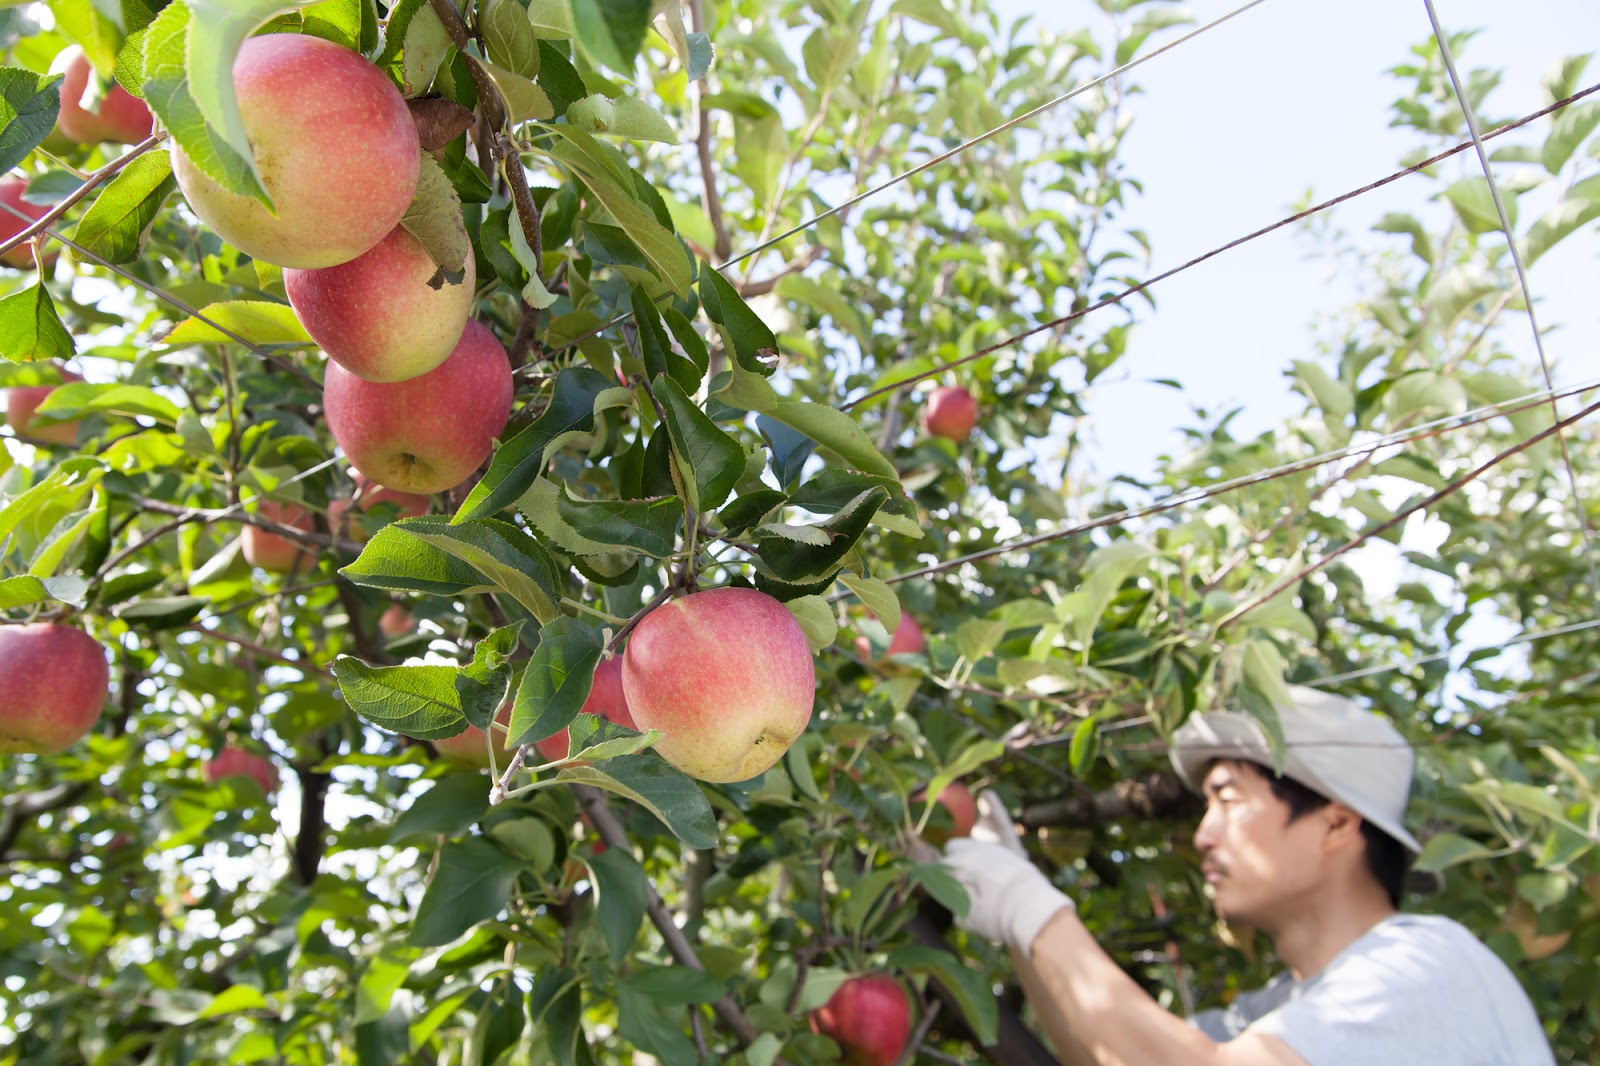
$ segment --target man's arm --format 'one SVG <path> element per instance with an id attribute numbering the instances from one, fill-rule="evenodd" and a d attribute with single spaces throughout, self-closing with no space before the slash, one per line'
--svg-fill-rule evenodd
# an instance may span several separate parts
<path id="1" fill-rule="evenodd" d="M 1039 973 L 1025 953 L 1012 948 L 1010 954 L 1025 994 L 1039 1023 L 1062 1066 L 1095 1066 L 1094 1060 L 1072 1034 L 1064 1017 L 1045 990 Z"/>

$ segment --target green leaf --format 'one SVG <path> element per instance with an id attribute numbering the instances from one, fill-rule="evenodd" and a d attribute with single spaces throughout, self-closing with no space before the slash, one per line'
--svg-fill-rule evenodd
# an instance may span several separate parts
<path id="1" fill-rule="evenodd" d="M 462 710 L 461 697 L 456 685 L 457 667 L 441 665 L 374 667 L 350 656 L 340 656 L 333 661 L 332 668 L 346 702 L 355 713 L 380 727 L 421 740 L 437 740 L 459 735 L 469 724 Z"/>
<path id="2" fill-rule="evenodd" d="M 994 992 L 983 972 L 969 968 L 953 955 L 930 947 L 911 945 L 889 952 L 886 965 L 893 970 L 926 973 L 938 980 L 953 994 L 964 1018 L 977 1035 L 979 1043 L 985 1046 L 993 1045 L 997 1038 L 998 1010 Z"/>
<path id="3" fill-rule="evenodd" d="M 476 519 L 458 524 L 444 516 L 430 515 L 400 520 L 385 529 L 396 528 L 469 564 L 490 580 L 494 587 L 507 592 L 543 625 L 558 615 L 555 603 L 560 597 L 560 574 L 545 549 L 528 532 L 500 519 Z"/>
<path id="4" fill-rule="evenodd" d="M 84 414 L 100 412 L 152 417 L 176 427 L 182 411 L 170 400 L 148 387 L 122 384 L 93 384 L 85 382 L 71 382 L 55 388 L 37 408 L 37 413 L 64 419 Z"/>
<path id="5" fill-rule="evenodd" d="M 0 579 L 0 610 L 8 610 L 51 600 L 68 603 L 80 608 L 84 606 L 89 584 L 79 576 L 67 575 L 42 578 L 26 575 Z"/>
<path id="6" fill-rule="evenodd" d="M 849 572 L 841 573 L 839 580 L 856 595 L 877 620 L 892 634 L 901 622 L 901 607 L 897 596 L 890 585 L 878 578 L 864 577 Z M 969 662 L 983 656 L 968 655 Z M 958 630 L 958 646 L 960 641 Z M 962 654 L 967 654 L 963 648 Z"/>
<path id="7" fill-rule="evenodd" d="M 211 304 L 201 309 L 200 316 L 253 344 L 290 344 L 312 346 L 314 342 L 301 324 L 290 306 L 266 301 L 230 301 Z M 191 317 L 182 322 L 158 342 L 172 346 L 212 343 L 236 343 L 233 339 L 198 317 Z"/>
<path id="8" fill-rule="evenodd" d="M 592 94 L 570 104 L 566 111 L 566 119 L 578 128 L 591 133 L 624 137 L 632 139 L 657 141 L 675 145 L 679 143 L 679 133 L 658 110 L 641 100 L 630 97 L 620 97 L 614 100 L 601 94 Z"/>
<path id="9" fill-rule="evenodd" d="M 1586 100 L 1568 106 L 1554 116 L 1552 128 L 1543 145 L 1542 161 L 1549 173 L 1557 174 L 1585 139 L 1600 125 L 1600 101 Z"/>
<path id="10" fill-rule="evenodd" d="M 809 583 L 829 577 L 843 565 L 846 556 L 861 538 L 875 513 L 888 497 L 882 488 L 874 487 L 857 496 L 851 503 L 816 528 L 827 535 L 828 543 L 821 546 L 799 543 L 784 537 L 758 536 L 755 541 L 760 563 L 777 578 L 791 584 Z"/>
<path id="11" fill-rule="evenodd" d="M 767 416 L 795 430 L 833 452 L 858 470 L 899 483 L 898 471 L 878 449 L 857 421 L 846 413 L 834 407 L 807 401 L 782 399 L 763 378 L 745 372 L 742 367 L 734 369 L 727 385 L 715 394 L 729 405 Z"/>
<path id="12" fill-rule="evenodd" d="M 554 104 L 536 81 L 490 62 L 481 62 L 482 67 L 492 79 L 504 100 L 508 118 L 514 126 L 530 121 L 548 121 L 555 117 Z"/>
<path id="13" fill-rule="evenodd" d="M 537 81 L 550 100 L 556 117 L 562 117 L 571 103 L 587 94 L 587 89 L 581 77 L 566 56 L 557 47 L 542 39 L 539 43 L 540 57 L 540 69 Z M 565 0 L 551 1 L 565 8 Z M 530 6 L 530 17 L 534 7 Z"/>
<path id="14" fill-rule="evenodd" d="M 637 970 L 621 978 L 618 986 L 636 992 L 662 1005 L 673 1006 L 714 1003 L 726 993 L 726 982 L 704 971 L 673 965 Z"/>
<path id="15" fill-rule="evenodd" d="M 385 30 L 383 51 L 376 61 L 379 66 L 397 72 L 404 96 L 414 97 L 423 93 L 433 81 L 442 61 L 452 46 L 447 30 L 428 0 L 402 0 L 391 7 Z"/>
<path id="16" fill-rule="evenodd" d="M 775 335 L 748 306 L 731 283 L 707 263 L 701 271 L 699 293 L 708 316 L 724 330 L 739 365 L 745 370 L 763 377 L 770 376 L 774 370 L 772 363 L 778 352 L 778 343 Z M 761 405 L 730 400 L 738 406 L 768 414 L 770 403 Z M 786 419 L 779 419 L 787 424 L 794 425 Z M 774 392 L 772 403 L 778 402 Z M 804 432 L 803 427 L 794 426 Z"/>
<path id="17" fill-rule="evenodd" d="M 1099 737 L 1098 724 L 1095 716 L 1091 715 L 1080 723 L 1074 730 L 1070 744 L 1069 755 L 1069 765 L 1074 775 L 1080 779 L 1085 778 L 1096 760 L 1099 749 Z"/>
<path id="18" fill-rule="evenodd" d="M 430 154 L 422 152 L 419 182 L 412 201 L 401 221 L 401 225 L 421 243 L 437 266 L 453 279 L 463 272 L 466 258 L 473 250 L 465 227 L 460 197 L 446 172 Z"/>
<path id="19" fill-rule="evenodd" d="M 953 782 L 971 774 L 986 764 L 1004 756 L 1006 747 L 1000 740 L 985 739 L 971 744 L 962 750 L 959 755 L 939 771 L 927 782 L 925 794 L 935 799 Z M 931 811 L 934 801 L 930 801 L 927 808 Z"/>
<path id="20" fill-rule="evenodd" d="M 1457 180 L 1444 190 L 1444 195 L 1454 206 L 1463 224 L 1472 232 L 1478 233 L 1491 232 L 1500 229 L 1499 216 L 1494 203 L 1493 194 L 1486 179 L 1480 175 Z M 1506 204 L 1508 216 L 1515 222 L 1514 202 Z"/>
<path id="21" fill-rule="evenodd" d="M 530 80 L 538 74 L 539 54 L 536 35 L 528 13 L 517 0 L 488 0 L 479 18 L 479 29 L 483 37 L 489 59 L 495 64 Z"/>
<path id="22" fill-rule="evenodd" d="M 1494 851 L 1477 842 L 1459 834 L 1444 832 L 1435 835 L 1428 839 L 1414 864 L 1414 868 L 1420 871 L 1439 871 L 1465 862 L 1492 857 Z"/>
<path id="23" fill-rule="evenodd" d="M 529 490 L 544 469 L 546 448 L 559 437 L 572 432 L 588 432 L 594 428 L 594 409 L 596 398 L 615 383 L 594 370 L 586 367 L 568 367 L 560 372 L 554 384 L 548 405 L 538 419 L 495 450 L 488 472 L 470 492 L 452 521 L 459 523 L 498 514 Z"/>
<path id="24" fill-rule="evenodd" d="M 640 803 L 659 819 L 681 840 L 690 847 L 702 849 L 715 847 L 718 835 L 716 822 L 709 804 L 697 783 L 652 753 L 616 757 L 598 765 L 563 768 L 554 781 L 589 784 Z"/>
<path id="25" fill-rule="evenodd" d="M 388 837 L 389 844 L 399 847 L 420 839 L 431 839 L 440 835 L 451 836 L 462 834 L 487 811 L 489 803 L 488 789 L 480 776 L 467 774 L 450 774 L 416 799 L 396 821 Z"/>
<path id="26" fill-rule="evenodd" d="M 355 561 L 340 570 L 340 574 L 358 585 L 395 591 L 419 592 L 440 596 L 454 596 L 495 591 L 498 587 L 472 566 L 453 555 L 415 537 L 392 522 L 376 533 Z"/>
<path id="27" fill-rule="evenodd" d="M 450 943 L 478 923 L 492 918 L 506 907 L 522 863 L 482 837 L 475 837 L 464 841 L 448 841 L 440 850 L 438 865 L 420 903 L 408 940 L 412 946 L 427 947 Z"/>
<path id="28" fill-rule="evenodd" d="M 537 647 L 525 671 L 515 699 L 508 729 L 508 746 L 542 740 L 569 726 L 589 696 L 602 647 L 592 628 L 570 617 L 560 616 L 541 628 Z"/>
<path id="29" fill-rule="evenodd" d="M 517 648 L 523 621 L 519 620 L 510 625 L 497 628 L 475 645 L 473 662 L 459 670 L 455 683 L 462 710 L 469 722 L 480 729 L 489 730 L 505 699 L 512 671 L 511 655 Z"/>
<path id="30" fill-rule="evenodd" d="M 0 299 L 0 357 L 15 362 L 66 358 L 77 353 L 74 341 L 61 322 L 53 301 L 41 282 Z"/>
<path id="31" fill-rule="evenodd" d="M 698 511 L 706 512 L 714 510 L 724 502 L 743 473 L 745 466 L 745 452 L 740 443 L 721 430 L 684 392 L 670 376 L 662 375 L 655 380 L 654 391 L 665 413 L 666 423 L 682 485 L 691 505 Z"/>
<path id="32" fill-rule="evenodd" d="M 572 0 L 573 20 L 578 42 L 583 51 L 594 61 L 620 73 L 632 75 L 636 58 L 642 46 L 649 24 L 652 6 L 650 0 Z"/>
<path id="33" fill-rule="evenodd" d="M 638 331 L 639 341 L 647 376 L 653 379 L 663 373 L 670 375 L 686 394 L 692 394 L 698 389 L 706 368 L 704 359 L 698 363 L 672 351 L 672 338 L 658 308 L 640 286 L 635 285 L 630 292 L 630 301 Z M 596 229 L 595 225 L 586 223 L 586 234 Z"/>
<path id="34" fill-rule="evenodd" d="M 555 501 L 557 511 L 564 525 L 584 538 L 587 542 L 607 549 L 626 548 L 657 558 L 664 558 L 674 552 L 676 532 L 684 516 L 683 502 L 675 496 L 649 500 L 579 500 L 568 490 L 559 493 Z"/>
<path id="35" fill-rule="evenodd" d="M 76 228 L 74 240 L 88 251 L 113 264 L 124 264 L 137 260 L 150 227 L 167 198 L 176 188 L 169 153 L 155 150 L 139 157 L 126 166 L 99 194 Z"/>
<path id="36" fill-rule="evenodd" d="M 920 885 L 939 903 L 956 915 L 965 915 L 970 909 L 970 897 L 964 888 L 942 864 L 936 862 L 917 865 L 910 871 L 909 880 L 913 883 Z"/>
<path id="37" fill-rule="evenodd" d="M 636 938 L 646 912 L 649 886 L 644 870 L 632 856 L 621 849 L 610 848 L 597 855 L 591 855 L 584 860 L 594 873 L 597 892 L 596 917 L 613 963 L 620 968 Z"/>
<path id="38" fill-rule="evenodd" d="M 567 39 L 573 37 L 576 32 L 570 0 L 530 0 L 527 6 L 527 18 L 535 33 L 540 38 Z"/>
<path id="39" fill-rule="evenodd" d="M 0 67 L 0 173 L 8 172 L 24 160 L 50 133 L 55 123 L 60 105 L 61 75 L 42 75 L 26 70 Z"/>
<path id="40" fill-rule="evenodd" d="M 822 596 L 802 596 L 788 601 L 784 604 L 795 616 L 804 631 L 813 654 L 817 654 L 833 643 L 837 635 L 838 626 L 833 610 Z"/>

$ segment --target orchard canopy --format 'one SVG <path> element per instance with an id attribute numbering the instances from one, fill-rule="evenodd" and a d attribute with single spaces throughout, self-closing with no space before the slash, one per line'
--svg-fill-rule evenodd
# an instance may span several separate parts
<path id="1" fill-rule="evenodd" d="M 10 390 L 0 464 L 0 1061 L 9 1065 L 831 1063 L 853 1039 L 826 1003 L 854 987 L 892 1041 L 858 1061 L 1048 1063 L 1003 952 L 950 926 L 964 893 L 910 843 L 962 830 L 970 793 L 994 787 L 1024 828 L 1027 847 L 1130 975 L 1176 1012 L 1221 1004 L 1274 971 L 1267 946 L 1217 926 L 1190 844 L 1198 807 L 1166 765 L 1166 738 L 1195 709 L 1239 705 L 1270 726 L 1288 684 L 1318 685 L 1390 716 L 1419 755 L 1411 822 L 1426 843 L 1411 907 L 1455 916 L 1504 957 L 1527 986 L 1561 1062 L 1591 1062 L 1600 1032 L 1600 761 L 1595 722 L 1600 443 L 1580 388 L 1557 396 L 1524 350 L 1530 318 L 1517 272 L 1600 217 L 1600 104 L 1584 54 L 1553 65 L 1542 115 L 1506 113 L 1466 34 L 1450 39 L 1463 79 L 1459 98 L 1436 38 L 1392 58 L 1393 120 L 1413 146 L 1393 167 L 1418 207 L 1347 239 L 1315 212 L 1301 237 L 1360 283 L 1361 300 L 1311 328 L 1289 374 L 1300 409 L 1255 437 L 1204 411 L 1155 475 L 1079 474 L 1097 378 L 1130 359 L 1161 295 L 1147 268 L 1162 237 L 1124 224 L 1141 184 L 1122 161 L 1141 71 L 1112 72 L 1195 28 L 1165 2 L 1098 0 L 1069 37 L 1007 24 L 982 0 L 53 0 L 0 5 L 0 387 Z M 1402 574 L 1393 590 L 1367 585 L 1350 549 L 1385 545 Z M 1485 617 L 1515 636 L 1516 654 L 1463 650 L 1462 627 Z M 1187 327 L 1226 374 L 1227 323 L 1247 302 Z M 1462 100 L 1480 121 L 1492 184 L 1474 151 Z"/>

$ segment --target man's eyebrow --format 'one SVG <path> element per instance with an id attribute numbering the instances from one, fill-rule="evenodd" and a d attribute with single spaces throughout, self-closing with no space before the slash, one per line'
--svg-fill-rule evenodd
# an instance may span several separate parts
<path id="1" fill-rule="evenodd" d="M 1235 775 L 1230 771 L 1224 770 L 1219 773 L 1214 772 L 1214 776 L 1208 776 L 1203 783 L 1202 791 L 1208 794 L 1217 792 L 1235 783 Z"/>

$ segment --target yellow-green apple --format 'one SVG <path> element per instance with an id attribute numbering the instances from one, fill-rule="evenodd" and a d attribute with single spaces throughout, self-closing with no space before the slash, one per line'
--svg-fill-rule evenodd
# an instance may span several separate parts
<path id="1" fill-rule="evenodd" d="M 53 385 L 11 387 L 7 392 L 7 422 L 17 434 L 70 447 L 76 444 L 79 426 L 77 421 L 35 423 L 33 417 L 36 410 L 57 386 Z M 60 374 L 64 382 L 78 382 L 83 380 L 79 375 L 63 369 Z"/>
<path id="2" fill-rule="evenodd" d="M 922 425 L 928 433 L 949 439 L 958 443 L 966 440 L 976 424 L 979 411 L 978 403 L 971 393 L 963 387 L 940 387 L 931 393 L 922 411 Z"/>
<path id="3" fill-rule="evenodd" d="M 50 210 L 49 206 L 30 203 L 22 198 L 29 182 L 25 178 L 11 176 L 0 178 L 0 203 L 24 214 L 27 218 L 20 218 L 10 210 L 0 207 L 0 243 L 8 240 L 20 233 Z M 34 262 L 31 246 L 26 242 L 0 255 L 0 264 L 24 270 L 33 268 Z M 53 250 L 47 253 L 47 262 L 54 259 L 55 254 Z"/>
<path id="4" fill-rule="evenodd" d="M 252 525 L 246 525 L 241 536 L 242 551 L 248 563 L 264 570 L 288 574 L 313 567 L 316 558 L 311 548 L 280 534 Z M 303 507 L 270 499 L 261 499 L 256 512 L 260 517 L 295 529 L 309 531 L 313 528 L 311 515 Z"/>
<path id="5" fill-rule="evenodd" d="M 254 779 L 266 795 L 275 791 L 278 781 L 276 769 L 271 762 L 262 756 L 244 748 L 227 744 L 216 756 L 205 763 L 203 770 L 206 783 L 213 785 L 229 777 L 242 776 Z"/>
<path id="6" fill-rule="evenodd" d="M 419 240 L 399 225 L 370 250 L 344 264 L 314 269 L 285 269 L 284 284 L 290 302 L 302 325 L 327 356 L 357 376 L 373 382 L 396 382 L 418 377 L 442 363 L 454 350 L 469 317 L 476 280 L 474 256 L 467 255 L 463 280 L 455 283 L 445 281 L 436 288 L 429 285 L 438 268 Z"/>
<path id="7" fill-rule="evenodd" d="M 228 243 L 259 260 L 285 267 L 314 268 L 347 263 L 373 248 L 398 225 L 414 196 L 420 171 L 420 140 L 405 100 L 383 72 L 360 54 L 321 38 L 297 33 L 274 33 L 246 39 L 234 62 L 233 75 L 239 110 L 272 211 L 254 197 L 230 192 L 201 170 L 176 145 L 171 152 L 175 176 L 193 212 Z"/>
<path id="8" fill-rule="evenodd" d="M 153 123 L 151 113 L 146 104 L 114 81 L 100 82 L 82 48 L 73 44 L 59 53 L 49 69 L 51 73 L 64 75 L 60 87 L 60 107 L 55 126 L 67 137 L 79 144 L 94 144 L 106 141 L 135 144 L 149 137 Z"/>
<path id="9" fill-rule="evenodd" d="M 828 1036 L 837 1042 L 843 1051 L 842 1062 L 850 1066 L 891 1066 L 898 1061 L 909 1039 L 911 1027 L 910 1003 L 901 985 L 890 974 L 878 973 L 850 978 L 840 985 L 826 1004 L 810 1013 L 812 1031 Z"/>
<path id="10" fill-rule="evenodd" d="M 885 653 L 886 658 L 901 654 L 913 654 L 922 652 L 925 648 L 925 640 L 924 633 L 919 623 L 908 613 L 902 612 L 900 620 L 891 638 Z M 864 660 L 873 659 L 871 645 L 866 636 L 858 636 L 856 642 L 857 656 Z"/>
<path id="11" fill-rule="evenodd" d="M 374 507 L 382 505 L 391 510 L 395 519 L 424 515 L 430 511 L 431 502 L 427 496 L 403 492 L 379 486 L 357 471 L 351 475 L 355 487 L 352 497 L 336 499 L 330 502 L 328 510 L 329 525 L 336 536 L 365 544 L 374 531 L 363 515 Z"/>
<path id="12" fill-rule="evenodd" d="M 479 322 L 469 321 L 450 358 L 429 373 L 406 381 L 385 383 L 365 381 L 334 362 L 325 366 L 324 409 L 329 430 L 353 466 L 368 479 L 384 487 L 411 493 L 433 493 L 454 487 L 470 476 L 490 453 L 494 438 L 504 429 L 512 407 L 513 383 L 507 352 L 493 333 Z"/>
<path id="13" fill-rule="evenodd" d="M 666 603 L 646 615 L 635 628 L 623 658 L 622 678 L 627 705 L 639 730 L 659 729 L 665 736 L 654 747 L 665 760 L 689 776 L 711 782 L 747 781 L 771 768 L 805 729 L 811 716 L 815 687 L 815 666 L 805 633 L 789 609 L 772 597 L 754 590 L 728 587 L 699 592 Z"/>
<path id="14" fill-rule="evenodd" d="M 489 761 L 484 731 L 476 726 L 469 725 L 463 732 L 451 737 L 430 741 L 440 756 L 457 765 L 488 769 Z M 509 762 L 510 754 L 505 743 L 507 734 L 502 730 L 494 730 L 494 737 L 496 766 L 503 771 Z M 502 726 L 509 725 L 514 701 L 508 698 L 497 713 L 496 719 Z"/>
<path id="15" fill-rule="evenodd" d="M 416 628 L 415 620 L 407 608 L 400 603 L 390 605 L 380 617 L 378 624 L 380 632 L 388 639 L 393 640 L 413 632 Z"/>
<path id="16" fill-rule="evenodd" d="M 948 812 L 953 826 L 947 827 L 930 822 L 924 827 L 923 836 L 929 842 L 941 847 L 951 838 L 970 836 L 977 820 L 978 814 L 974 797 L 966 785 L 959 781 L 945 785 L 934 801 Z M 914 802 L 922 802 L 926 794 L 926 789 L 917 789 L 912 796 Z"/>
<path id="17" fill-rule="evenodd" d="M 86 735 L 98 721 L 109 692 L 109 669 L 103 647 L 83 630 L 57 623 L 38 623 L 0 627 L 0 753 L 54 754 L 63 751 Z"/>
<path id="18" fill-rule="evenodd" d="M 629 729 L 637 729 L 630 712 L 622 680 L 622 659 L 616 656 L 601 661 L 596 668 L 590 693 L 579 712 L 598 715 Z M 535 748 L 546 761 L 556 761 L 567 757 L 570 746 L 569 729 L 565 729 L 535 744 Z"/>

